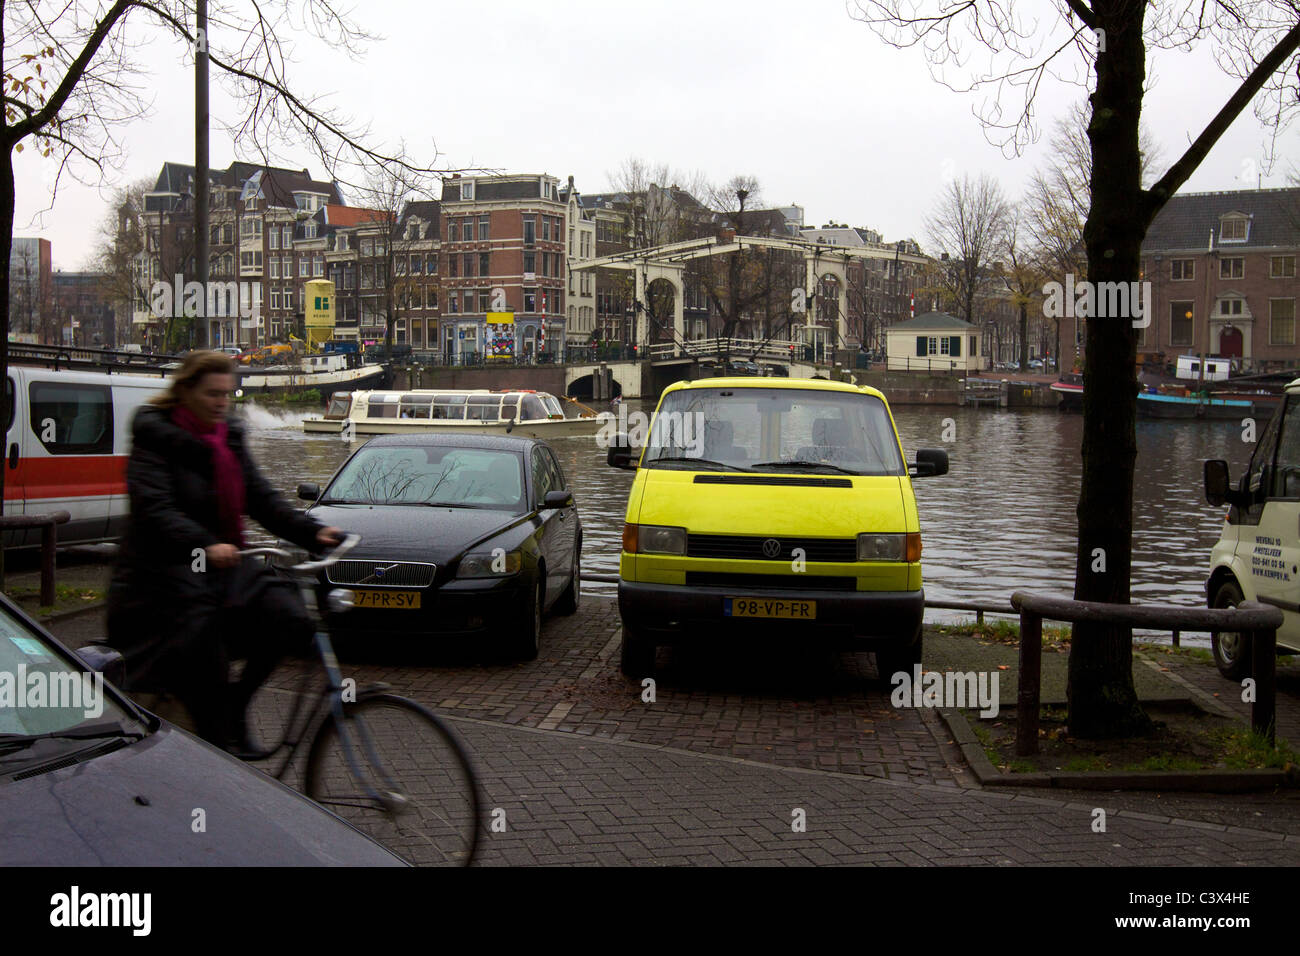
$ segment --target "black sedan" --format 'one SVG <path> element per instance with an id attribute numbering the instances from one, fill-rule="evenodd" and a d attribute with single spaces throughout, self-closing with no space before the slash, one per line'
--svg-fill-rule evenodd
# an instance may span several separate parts
<path id="1" fill-rule="evenodd" d="M 542 616 L 549 611 L 572 615 L 579 604 L 582 528 L 557 457 L 545 441 L 507 436 L 427 433 L 377 436 L 353 453 L 326 486 L 300 485 L 299 496 L 314 503 L 308 510 L 318 521 L 359 534 L 362 541 L 352 553 L 327 571 L 326 585 L 351 589 L 354 608 L 331 618 L 331 630 L 343 639 L 371 634 L 394 634 L 412 637 L 459 636 L 491 638 L 519 658 L 533 660 L 539 651 Z"/>
<path id="2" fill-rule="evenodd" d="M 134 705 L 5 598 L 0 595 L 0 834 L 0 866 L 202 866 L 403 865 L 400 859 L 317 804 L 270 777 Z"/>

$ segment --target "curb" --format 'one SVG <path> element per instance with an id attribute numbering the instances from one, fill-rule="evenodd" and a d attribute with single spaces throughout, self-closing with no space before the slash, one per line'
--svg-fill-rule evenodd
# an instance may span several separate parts
<path id="1" fill-rule="evenodd" d="M 957 710 L 940 708 L 939 713 L 981 785 L 989 787 L 1030 787 L 1093 790 L 1144 790 L 1219 793 L 1241 793 L 1300 787 L 1300 773 L 1280 769 L 1234 770 L 1213 769 L 1198 771 L 1165 772 L 1161 771 L 1089 771 L 1085 772 L 1049 771 L 1014 774 L 1003 773 L 992 764 L 966 718 Z"/>
<path id="2" fill-rule="evenodd" d="M 107 605 L 106 599 L 87 604 L 84 606 L 42 615 L 34 613 L 30 615 L 33 619 L 43 626 L 68 620 L 93 612 L 103 610 Z"/>

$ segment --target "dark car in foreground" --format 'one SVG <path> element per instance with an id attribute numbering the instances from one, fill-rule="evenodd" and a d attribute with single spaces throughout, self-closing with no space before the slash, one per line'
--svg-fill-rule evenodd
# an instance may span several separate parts
<path id="1" fill-rule="evenodd" d="M 523 437 L 426 433 L 377 436 L 353 453 L 323 490 L 311 483 L 299 486 L 299 496 L 314 503 L 308 510 L 320 522 L 359 534 L 362 542 L 343 560 L 326 571 L 325 586 L 351 588 L 355 599 L 352 609 L 331 619 L 332 633 L 344 640 L 378 634 L 415 638 L 460 636 L 489 639 L 523 660 L 537 657 L 544 613 L 572 614 L 578 609 L 582 526 L 556 455 L 544 441 Z"/>
<path id="2" fill-rule="evenodd" d="M 134 705 L 4 597 L 0 595 L 0 835 L 0 866 L 210 866 L 405 865 L 398 857 L 317 804 L 283 784 Z"/>

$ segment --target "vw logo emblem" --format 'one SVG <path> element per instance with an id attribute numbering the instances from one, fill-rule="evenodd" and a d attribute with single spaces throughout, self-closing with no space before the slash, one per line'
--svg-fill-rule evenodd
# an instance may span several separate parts
<path id="1" fill-rule="evenodd" d="M 762 552 L 768 559 L 776 558 L 781 553 L 781 545 L 780 541 L 774 538 L 768 538 L 762 544 Z"/>

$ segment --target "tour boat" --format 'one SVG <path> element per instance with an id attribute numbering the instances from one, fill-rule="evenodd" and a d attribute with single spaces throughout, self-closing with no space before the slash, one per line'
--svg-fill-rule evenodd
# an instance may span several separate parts
<path id="1" fill-rule="evenodd" d="M 453 433 L 504 434 L 541 438 L 596 434 L 602 423 L 591 409 L 574 402 L 583 412 L 577 417 L 566 417 L 559 400 L 549 393 L 522 389 L 418 389 L 405 391 L 369 390 L 346 392 L 335 392 L 323 416 L 311 416 L 303 420 L 303 431 L 310 433 L 340 434 L 349 428 L 357 435 L 396 434 L 431 432 Z"/>

